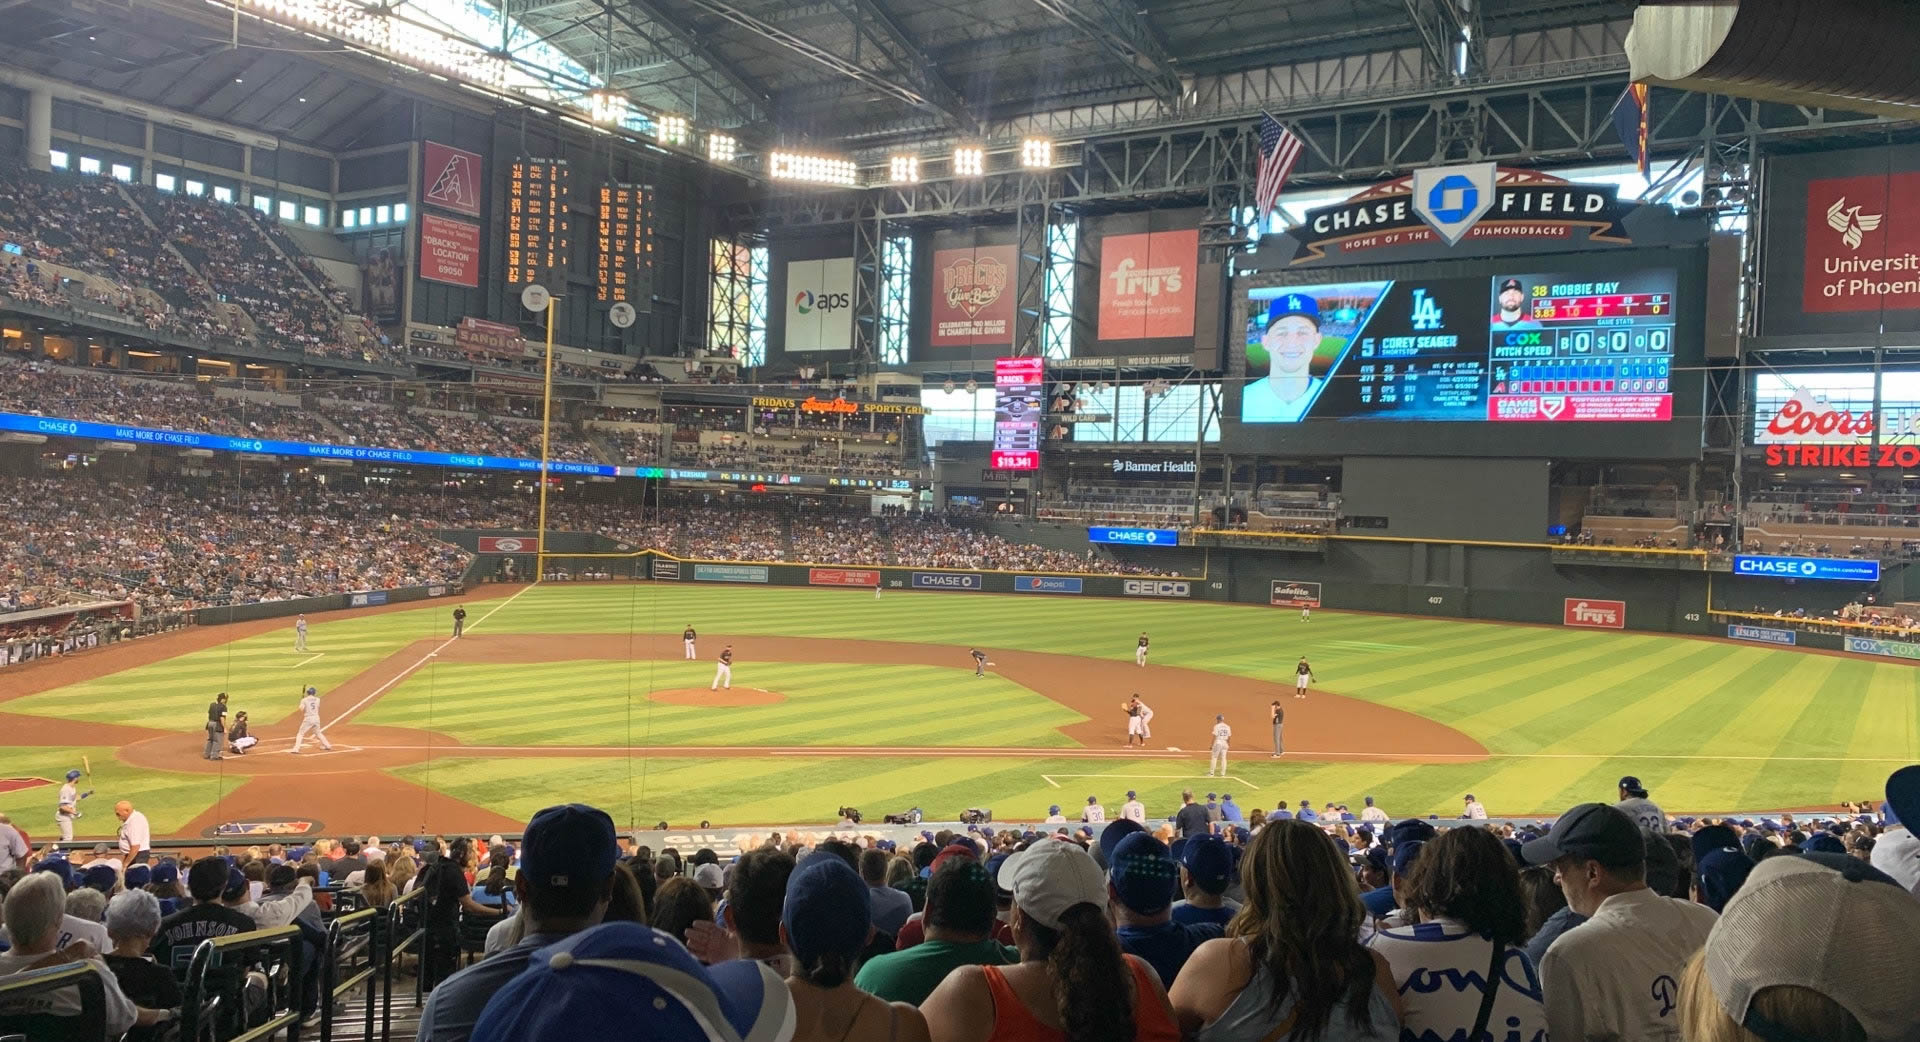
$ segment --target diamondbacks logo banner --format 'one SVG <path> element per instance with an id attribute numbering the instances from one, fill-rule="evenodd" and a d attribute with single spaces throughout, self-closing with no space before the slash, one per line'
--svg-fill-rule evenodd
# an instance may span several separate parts
<path id="1" fill-rule="evenodd" d="M 1616 186 L 1576 183 L 1544 173 L 1483 163 L 1419 169 L 1411 174 L 1371 186 L 1341 202 L 1308 211 L 1302 224 L 1289 231 L 1295 250 L 1291 265 L 1345 258 L 1362 252 L 1439 246 L 1443 251 L 1472 240 L 1544 240 L 1554 243 L 1631 245 L 1631 239 L 1621 222 L 1638 204 L 1618 200 Z"/>
<path id="2" fill-rule="evenodd" d="M 934 346 L 1009 345 L 1013 342 L 1015 246 L 998 246 L 939 250 L 933 254 L 932 319 L 931 342 Z"/>
<path id="3" fill-rule="evenodd" d="M 421 170 L 423 191 L 423 202 L 455 212 L 476 217 L 481 215 L 481 192 L 484 179 L 483 157 L 475 153 L 426 140 L 423 144 L 424 157 Z"/>

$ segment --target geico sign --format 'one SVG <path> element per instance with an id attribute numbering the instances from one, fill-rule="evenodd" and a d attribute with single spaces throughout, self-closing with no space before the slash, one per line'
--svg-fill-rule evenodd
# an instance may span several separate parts
<path id="1" fill-rule="evenodd" d="M 808 314 L 817 309 L 825 314 L 850 307 L 850 295 L 846 293 L 817 293 L 806 290 L 798 291 L 794 297 L 796 309 L 800 314 Z"/>
<path id="2" fill-rule="evenodd" d="M 1183 581 L 1130 580 L 1125 580 L 1123 584 L 1123 594 L 1129 596 L 1180 598 L 1190 597 L 1191 583 Z"/>

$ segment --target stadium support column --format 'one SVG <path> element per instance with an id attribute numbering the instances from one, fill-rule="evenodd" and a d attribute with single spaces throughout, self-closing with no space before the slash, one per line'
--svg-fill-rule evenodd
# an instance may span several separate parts
<path id="1" fill-rule="evenodd" d="M 52 92 L 43 87 L 29 89 L 27 103 L 25 145 L 25 163 L 30 170 L 50 171 Z"/>
<path id="2" fill-rule="evenodd" d="M 1023 357 L 1040 356 L 1045 304 L 1045 282 L 1048 260 L 1048 223 L 1052 217 L 1050 204 L 1051 174 L 1044 170 L 1020 175 L 1017 185 L 1016 225 L 1015 320 L 1013 355 Z"/>
<path id="3" fill-rule="evenodd" d="M 885 219 L 879 191 L 862 192 L 854 227 L 853 256 L 854 267 L 853 310 L 854 322 L 852 362 L 856 375 L 863 376 L 875 371 L 880 354 L 883 269 L 881 254 L 885 240 Z"/>

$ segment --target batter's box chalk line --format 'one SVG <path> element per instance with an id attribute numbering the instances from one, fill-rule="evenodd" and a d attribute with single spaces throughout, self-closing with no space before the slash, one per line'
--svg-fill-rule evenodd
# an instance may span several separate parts
<path id="1" fill-rule="evenodd" d="M 316 747 L 303 749 L 296 754 L 291 748 L 282 751 L 286 755 L 304 758 L 332 755 L 349 752 L 359 752 L 364 751 L 363 747 L 337 744 L 330 749 L 323 749 Z"/>
<path id="2" fill-rule="evenodd" d="M 1068 774 L 1045 774 L 1039 775 L 1053 788 L 1063 788 L 1056 779 L 1088 779 L 1092 778 L 1138 780 L 1174 780 L 1179 781 L 1211 778 L 1216 781 L 1229 781 L 1257 791 L 1261 786 L 1236 776 L 1186 775 L 1165 775 L 1126 773 L 1072 773 Z"/>

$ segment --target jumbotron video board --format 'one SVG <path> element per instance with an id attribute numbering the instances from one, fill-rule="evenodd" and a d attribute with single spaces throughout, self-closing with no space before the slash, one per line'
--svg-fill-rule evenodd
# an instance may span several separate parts
<path id="1" fill-rule="evenodd" d="M 1700 271 L 1687 251 L 1664 251 L 1665 264 L 1621 253 L 1572 257 L 1518 257 L 1422 267 L 1437 274 L 1374 268 L 1340 280 L 1337 270 L 1290 274 L 1286 281 L 1238 288 L 1238 362 L 1244 360 L 1244 378 L 1227 404 L 1227 417 L 1238 420 L 1236 444 L 1264 452 L 1678 458 L 1698 455 L 1700 440 Z"/>

